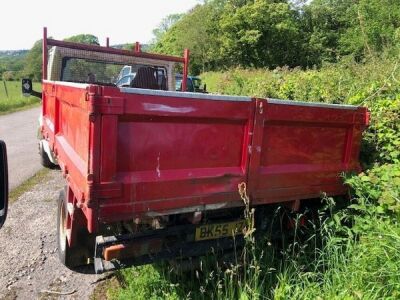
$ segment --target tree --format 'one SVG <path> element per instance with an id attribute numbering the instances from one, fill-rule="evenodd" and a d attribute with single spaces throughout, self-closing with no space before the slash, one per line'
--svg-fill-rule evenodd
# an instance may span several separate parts
<path id="1" fill-rule="evenodd" d="M 382 53 L 384 50 L 393 48 L 399 45 L 400 21 L 400 6 L 398 0 L 360 0 L 355 2 L 350 7 L 346 14 L 348 24 L 346 32 L 340 37 L 340 49 L 343 54 L 352 54 L 359 58 L 369 55 Z"/>
<path id="2" fill-rule="evenodd" d="M 336 62 L 341 54 L 340 49 L 340 38 L 348 28 L 347 13 L 348 10 L 352 4 L 352 1 L 346 0 L 314 0 L 308 5 L 304 6 L 304 12 L 301 16 L 300 20 L 304 39 L 304 47 L 306 61 L 306 65 L 319 65 L 323 62 Z"/>
<path id="3" fill-rule="evenodd" d="M 42 40 L 37 40 L 34 45 L 28 53 L 25 60 L 25 66 L 23 72 L 23 76 L 26 77 L 31 78 L 31 79 L 36 81 L 40 81 L 42 77 Z"/>
<path id="4" fill-rule="evenodd" d="M 298 14 L 286 0 L 256 0 L 252 1 L 237 0 L 226 2 L 224 13 L 220 21 L 222 50 L 223 54 L 232 66 L 273 67 L 284 65 L 294 66 L 302 64 L 301 57 L 302 50 L 301 46 L 302 37 L 298 20 Z"/>
<path id="5" fill-rule="evenodd" d="M 303 40 L 299 18 L 300 12 L 286 0 L 209 0 L 202 5 L 198 5 L 185 15 L 164 34 L 155 47 L 156 52 L 176 54 L 181 55 L 184 48 L 189 48 L 191 52 L 191 72 L 196 73 L 216 69 L 227 68 L 237 66 L 272 67 L 283 65 L 293 66 L 302 64 Z M 300 2 L 296 2 L 296 7 L 301 7 Z"/>
<path id="6" fill-rule="evenodd" d="M 306 42 L 305 46 L 309 62 L 318 64 L 323 61 L 335 62 L 342 56 L 351 56 L 359 61 L 369 55 L 375 55 L 383 52 L 387 49 L 394 49 L 398 44 L 398 33 L 400 33 L 400 6 L 397 0 L 315 0 L 305 7 L 302 17 L 302 29 L 306 37 Z"/>
<path id="7" fill-rule="evenodd" d="M 154 33 L 155 38 L 151 44 L 155 44 L 162 39 L 162 38 L 168 30 L 184 16 L 183 12 L 180 14 L 173 14 L 169 15 L 162 20 L 158 27 L 153 30 L 153 35 Z"/>
<path id="8" fill-rule="evenodd" d="M 30 78 L 36 81 L 40 81 L 42 77 L 42 40 L 38 40 L 31 49 L 28 53 L 25 60 L 25 65 L 23 71 L 23 76 Z M 64 39 L 66 41 L 82 43 L 100 45 L 97 37 L 93 35 L 89 34 L 80 34 Z"/>
<path id="9" fill-rule="evenodd" d="M 73 36 L 67 38 L 63 40 L 65 41 L 80 43 L 89 44 L 100 45 L 99 41 L 97 37 L 91 34 L 81 34 Z"/>
<path id="10" fill-rule="evenodd" d="M 219 48 L 217 36 L 219 18 L 221 14 L 221 8 L 218 4 L 223 1 L 210 1 L 202 5 L 198 5 L 182 17 L 166 32 L 162 36 L 155 46 L 154 51 L 167 54 L 182 55 L 185 48 L 191 49 L 191 57 L 190 72 L 196 74 L 212 68 L 216 63 L 219 57 Z"/>

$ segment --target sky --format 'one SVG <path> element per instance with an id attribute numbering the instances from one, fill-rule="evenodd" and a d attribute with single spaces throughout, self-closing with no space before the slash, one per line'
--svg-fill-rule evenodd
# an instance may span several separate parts
<path id="1" fill-rule="evenodd" d="M 112 1 L 76 0 L 35 0 L 7 0 L 1 2 L 0 33 L 0 50 L 9 50 L 30 49 L 36 41 L 42 38 L 43 27 L 48 27 L 48 36 L 57 39 L 61 39 L 82 33 L 94 35 L 98 37 L 101 45 L 105 45 L 106 37 L 110 38 L 110 45 L 138 41 L 142 43 L 147 43 L 153 38 L 152 30 L 158 26 L 163 18 L 170 14 L 185 12 L 203 1 L 197 0 L 116 0 Z"/>

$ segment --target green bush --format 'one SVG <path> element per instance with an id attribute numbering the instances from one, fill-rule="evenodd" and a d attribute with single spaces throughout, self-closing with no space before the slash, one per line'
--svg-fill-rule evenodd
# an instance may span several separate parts
<path id="1" fill-rule="evenodd" d="M 344 60 L 339 64 L 327 64 L 320 69 L 314 69 L 302 70 L 298 68 L 293 69 L 285 68 L 278 68 L 274 70 L 262 69 L 235 69 L 223 72 L 209 72 L 202 74 L 202 78 L 207 85 L 209 91 L 213 93 L 254 96 L 255 97 L 276 98 L 314 102 L 343 103 L 358 105 L 381 98 L 393 99 L 396 94 L 400 94 L 400 86 L 397 78 L 400 78 L 400 69 L 394 59 L 372 59 L 368 63 L 358 64 L 351 60 Z"/>
<path id="2" fill-rule="evenodd" d="M 385 213 L 388 211 L 400 213 L 400 163 L 395 164 L 386 164 L 372 168 L 372 169 L 358 175 L 347 179 L 346 181 L 352 188 L 355 195 L 362 205 L 366 203 L 372 204 L 372 207 L 376 209 L 377 212 L 381 213 Z M 374 207 L 378 203 L 380 207 Z"/>
<path id="3" fill-rule="evenodd" d="M 400 93 L 393 96 L 393 98 L 376 99 L 367 103 L 368 106 L 371 112 L 371 122 L 370 126 L 364 135 L 364 145 L 367 149 L 367 154 L 365 149 L 363 149 L 363 156 L 367 162 L 394 163 L 400 163 Z"/>

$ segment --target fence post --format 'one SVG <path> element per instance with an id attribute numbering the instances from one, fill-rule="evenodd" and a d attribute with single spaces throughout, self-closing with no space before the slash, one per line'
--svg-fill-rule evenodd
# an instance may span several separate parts
<path id="1" fill-rule="evenodd" d="M 3 80 L 4 88 L 7 98 L 9 101 L 9 97 L 7 87 L 6 82 L 7 81 Z"/>

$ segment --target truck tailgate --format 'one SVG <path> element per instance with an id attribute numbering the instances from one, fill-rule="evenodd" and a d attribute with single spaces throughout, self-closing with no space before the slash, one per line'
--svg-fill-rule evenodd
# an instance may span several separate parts
<path id="1" fill-rule="evenodd" d="M 269 99 L 269 100 L 258 99 L 255 117 L 254 134 L 249 174 L 249 188 L 254 204 L 286 201 L 320 197 L 322 192 L 332 195 L 344 194 L 346 190 L 340 173 L 351 171 L 360 172 L 359 157 L 361 134 L 368 121 L 368 114 L 366 108 L 350 106 L 299 102 Z"/>

